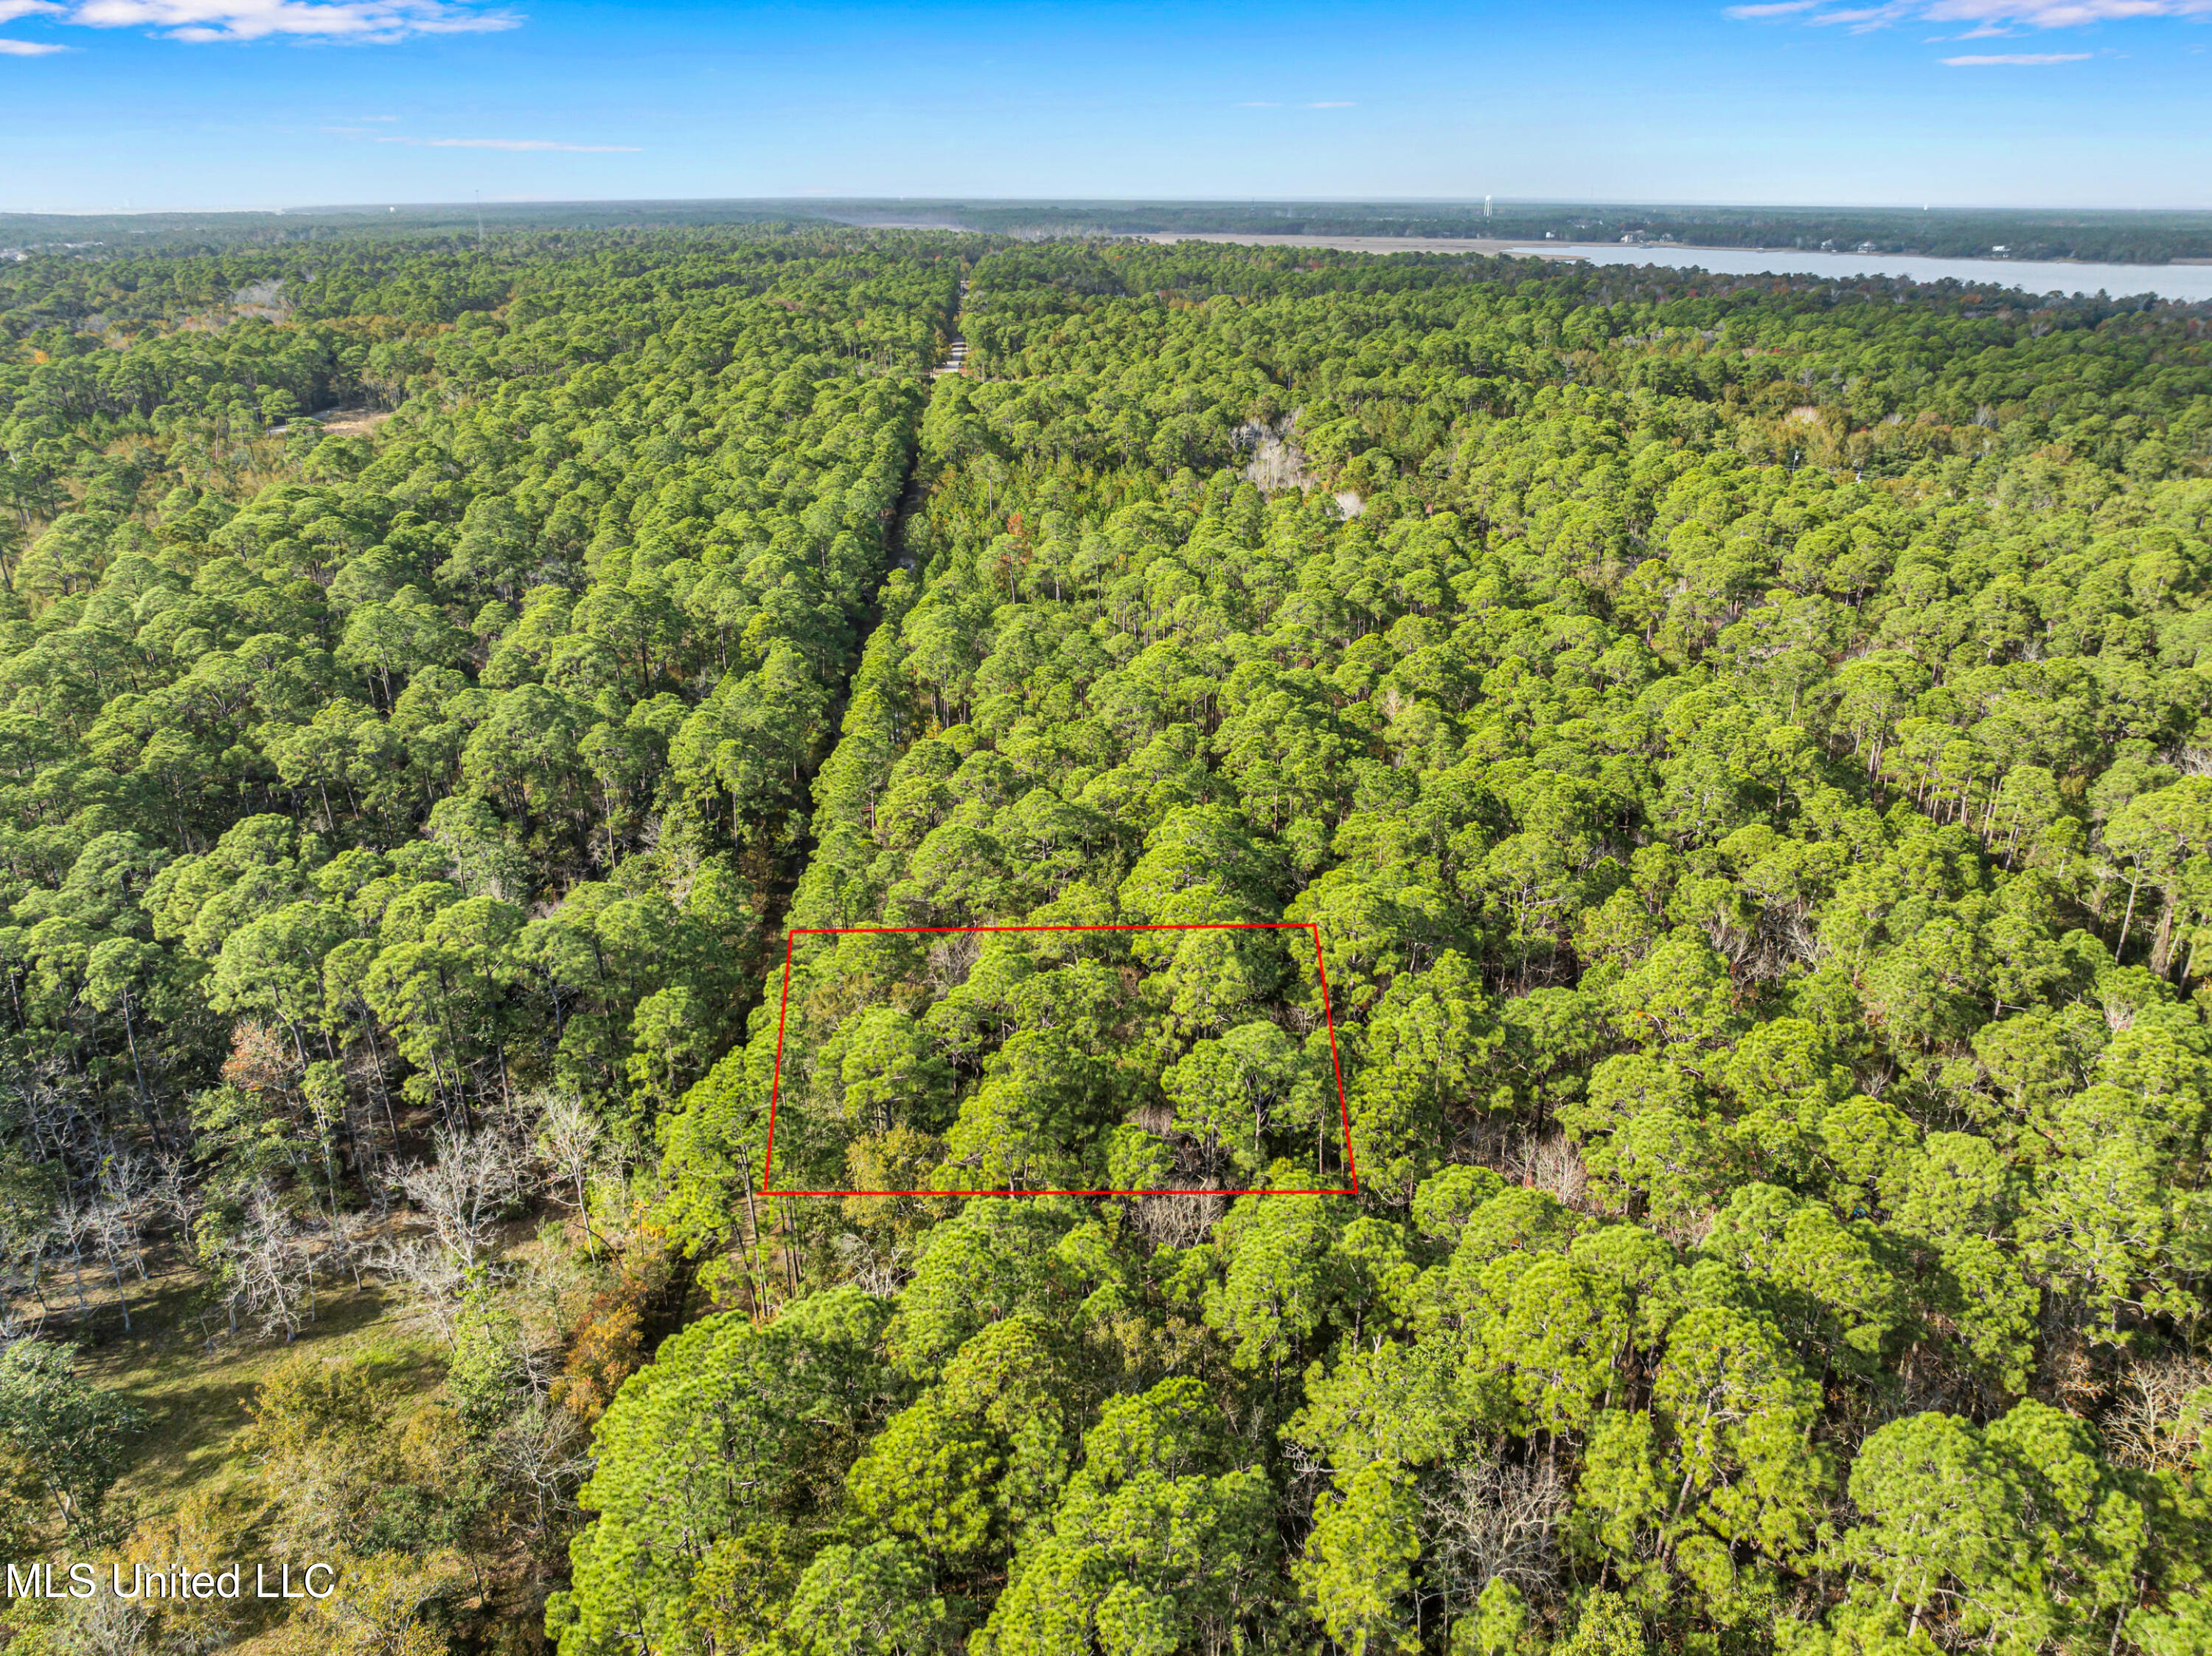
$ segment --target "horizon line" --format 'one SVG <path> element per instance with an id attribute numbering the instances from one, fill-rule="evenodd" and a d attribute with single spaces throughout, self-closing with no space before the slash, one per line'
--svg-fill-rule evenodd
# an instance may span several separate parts
<path id="1" fill-rule="evenodd" d="M 1372 207 L 1481 208 L 1486 197 L 1346 196 L 1306 197 L 1253 195 L 1000 196 L 971 193 L 902 196 L 811 192 L 775 196 L 665 196 L 494 198 L 481 206 L 554 210 L 570 208 L 773 206 L 779 207 L 963 207 L 1083 208 L 1287 206 L 1311 208 Z M 2008 214 L 2079 213 L 2121 217 L 2182 214 L 2212 215 L 2212 204 L 2118 207 L 2059 203 L 2028 206 L 1972 203 L 1641 199 L 1627 197 L 1486 197 L 1493 207 L 1784 211 L 1934 212 Z M 59 219 L 310 215 L 385 211 L 476 210 L 477 201 L 394 201 L 387 197 L 352 202 L 218 206 L 36 209 L 0 206 L 0 218 Z"/>

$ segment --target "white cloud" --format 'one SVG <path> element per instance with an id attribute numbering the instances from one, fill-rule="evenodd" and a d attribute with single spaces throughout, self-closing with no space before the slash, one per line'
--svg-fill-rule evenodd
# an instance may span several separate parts
<path id="1" fill-rule="evenodd" d="M 52 0 L 0 0 L 0 27 L 22 18 L 58 13 L 64 9 Z M 48 55 L 67 49 L 59 44 L 5 39 L 0 39 L 0 55 L 27 58 Z"/>
<path id="2" fill-rule="evenodd" d="M 543 140 L 518 139 L 434 138 L 422 141 L 427 147 L 477 149 L 511 151 L 557 151 L 580 153 L 641 153 L 641 146 L 574 143 Z"/>
<path id="3" fill-rule="evenodd" d="M 2069 27 L 2097 23 L 2150 18 L 2179 18 L 2212 15 L 2212 0 L 1933 0 L 1923 15 L 1938 21 L 1968 21 L 1990 26 L 2013 24 L 2041 28 Z"/>
<path id="4" fill-rule="evenodd" d="M 641 146 L 578 143 L 538 139 L 477 138 L 424 138 L 389 135 L 373 135 L 374 143 L 435 148 L 478 149 L 516 152 L 554 151 L 576 153 L 641 153 Z M 326 129 L 345 134 L 347 129 Z"/>
<path id="5" fill-rule="evenodd" d="M 272 38 L 367 44 L 389 43 L 420 35 L 490 32 L 518 27 L 521 19 L 509 12 L 483 8 L 467 0 L 78 0 L 66 6 L 25 0 L 0 0 L 0 21 L 5 21 L 10 7 L 19 11 L 38 10 L 67 24 L 103 29 L 145 28 L 187 42 L 249 41 Z"/>
<path id="6" fill-rule="evenodd" d="M 1911 15 L 1911 6 L 1893 0 L 1893 3 L 1821 12 L 1805 20 L 1810 27 L 1845 26 L 1853 33 L 1863 33 L 1886 27 Z"/>
<path id="7" fill-rule="evenodd" d="M 2063 28 L 2133 20 L 2212 17 L 2212 0 L 1882 0 L 1876 4 L 1834 7 L 1826 0 L 1771 0 L 1767 3 L 1727 7 L 1725 15 L 1743 21 L 1795 15 L 1808 27 L 1844 27 L 1856 33 L 1906 21 L 1972 25 L 1960 38 L 1984 38 L 2019 28 Z"/>
<path id="8" fill-rule="evenodd" d="M 2090 53 L 2015 53 L 2007 54 L 1957 56 L 1942 59 L 1948 66 L 2041 65 L 2082 61 L 2091 57 Z"/>

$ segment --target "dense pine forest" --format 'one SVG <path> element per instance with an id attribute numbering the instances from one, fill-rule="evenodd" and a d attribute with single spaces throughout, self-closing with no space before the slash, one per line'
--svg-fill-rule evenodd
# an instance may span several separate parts
<path id="1" fill-rule="evenodd" d="M 337 1590 L 299 1603 L 20 1595 L 0 1616 L 9 1656 L 243 1652 L 594 1656 L 1170 1656 L 1188 1653 L 2181 1656 L 2212 1647 L 2212 309 L 1691 271 L 767 226 L 35 257 L 0 268 L 0 1556 L 164 1569 L 328 1561 Z"/>

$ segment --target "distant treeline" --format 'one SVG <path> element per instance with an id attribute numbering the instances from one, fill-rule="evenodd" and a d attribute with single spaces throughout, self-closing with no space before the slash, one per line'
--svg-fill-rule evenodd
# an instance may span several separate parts
<path id="1" fill-rule="evenodd" d="M 0 213 L 0 252 L 201 251 L 241 246 L 279 246 L 345 239 L 384 241 L 447 239 L 473 243 L 481 235 L 518 231 L 655 229 L 817 218 L 823 215 L 793 203 L 640 201 L 553 203 L 367 204 L 250 211 L 58 215 Z"/>
<path id="2" fill-rule="evenodd" d="M 1639 237 L 1710 246 L 1780 246 L 1929 255 L 2143 263 L 2212 258 L 2212 212 L 1802 208 L 1497 203 L 1486 218 L 1481 203 L 1400 203 L 943 201 L 860 199 L 805 201 L 701 201 L 364 206 L 252 213 L 68 215 L 0 215 L 0 249 L 197 247 L 285 244 L 355 237 L 469 237 L 479 231 L 640 228 L 828 218 L 862 225 L 920 224 L 1014 234 L 1284 234 L 1587 240 Z"/>
<path id="3" fill-rule="evenodd" d="M 1783 246 L 1951 257 L 1986 257 L 2153 263 L 2212 257 L 2212 213 L 2195 212 L 1790 208 L 1496 203 L 1486 218 L 1481 203 L 871 203 L 884 216 L 1010 234 L 1155 234 L 1165 232 L 1456 237 L 1615 240 L 1628 235 L 1712 246 Z M 862 216 L 860 203 L 819 203 L 813 210 Z"/>

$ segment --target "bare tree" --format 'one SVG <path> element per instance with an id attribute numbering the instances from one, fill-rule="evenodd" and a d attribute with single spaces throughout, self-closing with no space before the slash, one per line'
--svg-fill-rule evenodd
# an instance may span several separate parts
<path id="1" fill-rule="evenodd" d="M 596 1259 L 596 1238 L 590 1218 L 587 1184 L 598 1160 L 603 1129 L 598 1117 L 574 1095 L 553 1093 L 543 1095 L 536 1143 L 538 1154 L 547 1164 L 551 1179 L 574 1192 L 573 1204 L 586 1233 L 588 1253 Z"/>
<path id="2" fill-rule="evenodd" d="M 41 1315 L 27 1322 L 18 1317 L 12 1311 L 0 1310 L 0 1352 L 21 1340 L 38 1338 L 43 1327 L 44 1313 L 42 1307 Z"/>
<path id="3" fill-rule="evenodd" d="M 101 1590 L 66 1607 L 59 1632 L 62 1647 L 88 1656 L 138 1656 L 151 1650 L 152 1618 L 142 1604 Z"/>
<path id="4" fill-rule="evenodd" d="M 834 1248 L 852 1283 L 871 1296 L 888 1298 L 896 1295 L 912 1274 L 904 1265 L 906 1249 L 895 1246 L 880 1251 L 859 1234 L 845 1232 L 835 1237 Z"/>
<path id="5" fill-rule="evenodd" d="M 122 1265 L 127 1258 L 137 1269 L 141 1280 L 144 1281 L 139 1211 L 135 1204 L 109 1195 L 100 1199 L 82 1211 L 84 1230 L 106 1259 L 113 1280 L 125 1332 L 131 1331 L 131 1325 Z"/>
<path id="6" fill-rule="evenodd" d="M 1542 1138 L 1524 1137 L 1509 1156 L 1505 1169 L 1528 1185 L 1551 1193 L 1566 1206 L 1589 1213 L 1594 1207 L 1588 1192 L 1588 1179 L 1577 1146 L 1562 1132 Z"/>
<path id="7" fill-rule="evenodd" d="M 2177 1353 L 2162 1358 L 2129 1363 L 2117 1385 L 2115 1399 L 2102 1424 L 2112 1458 L 2122 1465 L 2147 1469 L 2185 1466 L 2197 1452 L 2212 1398 L 2212 1360 Z"/>
<path id="8" fill-rule="evenodd" d="M 31 1149 L 36 1159 L 79 1169 L 88 1169 L 96 1159 L 94 1148 L 104 1135 L 86 1096 L 87 1083 L 69 1072 L 65 1060 L 53 1057 L 33 1065 L 11 1068 L 6 1085 L 15 1095 L 17 1117 L 28 1132 Z"/>
<path id="9" fill-rule="evenodd" d="M 1435 1566 L 1429 1578 L 1437 1594 L 1461 1608 L 1472 1604 L 1490 1581 L 1501 1576 L 1527 1593 L 1549 1584 L 1559 1565 L 1559 1530 L 1569 1502 L 1568 1487 L 1548 1460 L 1518 1466 L 1486 1451 L 1449 1469 L 1437 1484 L 1423 1491 L 1424 1523 Z"/>
<path id="10" fill-rule="evenodd" d="M 459 1258 L 464 1270 L 472 1270 L 489 1250 L 498 1212 L 526 1187 L 526 1156 L 511 1139 L 490 1131 L 467 1132 L 449 1129 L 440 1129 L 434 1142 L 437 1157 L 431 1165 L 413 1164 L 398 1174 L 397 1181 L 410 1202 L 432 1226 L 441 1243 Z"/>
<path id="11" fill-rule="evenodd" d="M 457 1256 L 438 1241 L 425 1236 L 396 1240 L 379 1250 L 372 1259 L 372 1266 L 398 1287 L 409 1302 L 408 1321 L 433 1331 L 450 1348 L 456 1343 L 466 1274 Z"/>
<path id="12" fill-rule="evenodd" d="M 153 1169 L 145 1157 L 136 1150 L 118 1147 L 100 1159 L 97 1196 L 82 1210 L 82 1231 L 105 1259 L 113 1279 L 126 1333 L 132 1328 L 122 1268 L 127 1260 L 142 1283 L 147 1280 L 143 1255 L 143 1228 L 151 1209 L 150 1192 L 154 1182 Z"/>
<path id="13" fill-rule="evenodd" d="M 203 1207 L 203 1199 L 184 1157 L 174 1153 L 160 1156 L 151 1171 L 146 1199 L 154 1214 L 167 1218 L 180 1231 L 190 1232 Z"/>
<path id="14" fill-rule="evenodd" d="M 368 1208 L 354 1210 L 334 1210 L 326 1221 L 331 1252 L 350 1275 L 356 1289 L 363 1287 L 362 1265 L 371 1259 L 368 1240 L 381 1232 L 388 1222 L 391 1205 L 390 1191 L 380 1186 L 372 1186 Z"/>
<path id="15" fill-rule="evenodd" d="M 258 1182 L 248 1195 L 245 1223 L 223 1247 L 229 1265 L 229 1295 L 234 1329 L 242 1307 L 265 1338 L 281 1330 L 289 1344 L 312 1306 L 312 1266 L 300 1242 L 300 1226 L 267 1180 Z"/>
<path id="16" fill-rule="evenodd" d="M 80 1324 L 90 1314 L 84 1286 L 83 1244 L 91 1230 L 91 1216 L 88 1206 L 73 1192 L 64 1196 L 58 1204 L 49 1234 L 60 1250 L 67 1253 L 72 1265 L 71 1286 Z"/>
<path id="17" fill-rule="evenodd" d="M 1133 1222 L 1140 1234 L 1158 1246 L 1179 1248 L 1189 1247 L 1203 1239 L 1229 1209 L 1228 1197 L 1199 1192 L 1135 1198 L 1132 1203 Z"/>
<path id="18" fill-rule="evenodd" d="M 928 955 L 928 974 L 940 992 L 947 992 L 964 983 L 981 956 L 982 939 L 973 932 L 954 932 L 931 943 Z"/>
<path id="19" fill-rule="evenodd" d="M 573 1496 L 591 1467 L 581 1426 L 568 1410 L 554 1406 L 540 1395 L 514 1413 L 495 1435 L 491 1447 L 494 1472 L 514 1504 L 526 1543 L 535 1550 L 558 1537 L 578 1510 Z"/>
<path id="20" fill-rule="evenodd" d="M 127 1211 L 131 1223 L 131 1262 L 141 1282 L 147 1280 L 141 1238 L 145 1222 L 153 1213 L 156 1168 L 148 1157 L 136 1149 L 118 1147 L 104 1158 L 99 1177 L 102 1200 Z"/>
<path id="21" fill-rule="evenodd" d="M 5 1301 L 12 1301 L 19 1294 L 27 1295 L 37 1304 L 39 1323 L 54 1313 L 46 1296 L 45 1274 L 48 1262 L 50 1232 L 37 1227 L 38 1214 L 33 1210 L 9 1218 L 12 1221 L 20 1217 L 21 1223 L 8 1222 L 0 1235 L 0 1283 L 5 1283 Z"/>

